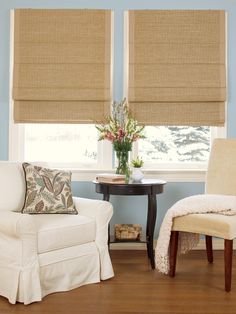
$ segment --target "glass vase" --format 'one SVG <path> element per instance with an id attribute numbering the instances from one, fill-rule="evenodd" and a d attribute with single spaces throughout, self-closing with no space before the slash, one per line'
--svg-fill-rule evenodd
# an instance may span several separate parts
<path id="1" fill-rule="evenodd" d="M 128 160 L 129 162 L 129 151 L 125 150 L 115 150 L 118 163 L 116 170 L 116 174 L 122 174 L 126 176 L 126 183 L 128 183 L 130 175 L 130 170 Z"/>

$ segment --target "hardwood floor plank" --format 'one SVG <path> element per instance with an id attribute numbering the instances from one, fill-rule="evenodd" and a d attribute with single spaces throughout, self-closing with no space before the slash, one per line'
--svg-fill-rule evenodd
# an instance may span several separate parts
<path id="1" fill-rule="evenodd" d="M 214 264 L 208 264 L 205 251 L 193 251 L 179 258 L 175 277 L 173 278 L 161 274 L 151 268 L 147 260 L 145 251 L 116 251 L 111 251 L 112 260 L 116 276 L 110 280 L 95 284 L 84 286 L 69 292 L 65 292 L 52 294 L 44 298 L 42 302 L 36 303 L 26 306 L 20 304 L 12 305 L 4 298 L 0 296 L 0 314 L 51 314 L 55 313 L 59 314 L 98 313 L 136 313 L 183 314 L 236 314 L 236 267 L 233 263 L 232 290 L 229 294 L 224 291 L 224 256 L 223 251 L 214 251 Z M 235 252 L 233 257 L 236 258 Z"/>

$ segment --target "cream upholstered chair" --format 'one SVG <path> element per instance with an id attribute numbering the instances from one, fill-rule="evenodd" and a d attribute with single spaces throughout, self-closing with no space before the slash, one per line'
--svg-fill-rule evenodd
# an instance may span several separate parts
<path id="1" fill-rule="evenodd" d="M 178 242 L 178 232 L 180 231 L 191 232 L 206 235 L 206 241 L 207 257 L 209 263 L 213 263 L 212 242 L 212 236 L 222 238 L 224 239 L 225 279 L 225 289 L 228 293 L 231 289 L 232 258 L 233 240 L 236 236 L 236 216 L 227 216 L 216 214 L 192 214 L 176 218 L 175 218 L 172 228 L 170 246 L 170 270 L 169 275 L 173 277 L 175 276 L 176 261 Z M 236 195 L 236 139 L 216 139 L 213 144 L 210 155 L 206 179 L 205 193 L 210 194 Z"/>
<path id="2" fill-rule="evenodd" d="M 75 197 L 74 203 L 79 215 L 59 214 L 44 214 L 32 215 L 20 213 L 24 203 L 26 185 L 21 163 L 0 161 L 0 295 L 8 298 L 10 303 L 21 302 L 25 304 L 41 300 L 47 294 L 60 291 L 67 291 L 80 286 L 105 280 L 114 276 L 107 243 L 108 237 L 108 225 L 113 213 L 112 205 L 108 202 Z"/>

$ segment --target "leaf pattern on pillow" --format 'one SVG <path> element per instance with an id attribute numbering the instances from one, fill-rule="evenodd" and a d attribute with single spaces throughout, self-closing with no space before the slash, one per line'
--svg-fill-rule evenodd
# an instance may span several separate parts
<path id="1" fill-rule="evenodd" d="M 55 197 L 59 195 L 59 193 L 60 195 L 63 189 L 64 189 L 65 183 L 65 182 L 62 183 L 61 181 L 60 183 L 55 189 L 54 193 Z"/>
<path id="2" fill-rule="evenodd" d="M 42 199 L 41 201 L 36 204 L 35 207 L 35 211 L 37 212 L 41 212 L 42 211 L 44 207 L 44 203 Z"/>
<path id="3" fill-rule="evenodd" d="M 48 191 L 53 192 L 53 186 L 50 180 L 50 178 L 44 175 L 42 177 L 45 185 L 48 190 Z"/>
<path id="4" fill-rule="evenodd" d="M 34 190 L 30 192 L 29 191 L 28 196 L 26 200 L 26 204 L 25 206 L 27 207 L 31 205 L 35 199 L 37 194 L 37 192 L 38 191 Z"/>
<path id="5" fill-rule="evenodd" d="M 77 214 L 77 211 L 74 206 L 73 201 L 71 189 L 71 173 L 66 171 L 54 170 L 37 166 L 27 163 L 23 163 L 23 167 L 25 175 L 26 183 L 26 190 L 25 203 L 22 212 L 31 214 L 60 213 Z"/>

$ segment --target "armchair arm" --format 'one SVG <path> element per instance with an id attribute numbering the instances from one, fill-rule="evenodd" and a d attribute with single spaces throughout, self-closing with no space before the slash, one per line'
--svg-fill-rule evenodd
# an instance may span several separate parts
<path id="1" fill-rule="evenodd" d="M 20 238 L 25 235 L 32 234 L 36 234 L 36 230 L 35 225 L 33 219 L 30 215 L 10 211 L 6 210 L 7 211 L 0 211 L 0 232 L 7 235 L 11 237 L 20 237 Z"/>
<path id="2" fill-rule="evenodd" d="M 95 242 L 98 248 L 100 254 L 101 268 L 101 279 L 105 280 L 106 279 L 114 276 L 113 270 L 109 255 L 107 241 L 108 243 L 108 225 L 111 218 L 113 214 L 113 209 L 112 204 L 106 201 L 86 199 L 84 198 L 73 197 L 74 203 L 76 208 L 81 215 L 88 216 L 95 219 L 96 223 L 96 233 Z"/>
<path id="3" fill-rule="evenodd" d="M 108 224 L 113 214 L 113 209 L 112 204 L 106 201 L 87 199 L 85 198 L 73 197 L 74 203 L 75 206 L 78 211 L 79 214 L 86 216 L 88 216 L 95 219 L 98 229 L 105 224 L 109 225 Z"/>
<path id="4" fill-rule="evenodd" d="M 36 227 L 32 216 L 27 214 L 18 213 L 6 210 L 7 211 L 0 211 L 0 234 L 4 235 L 0 240 L 0 249 L 4 248 L 4 254 L 5 258 L 9 261 L 17 261 L 19 267 L 28 267 L 34 264 L 37 259 L 37 236 Z"/>

